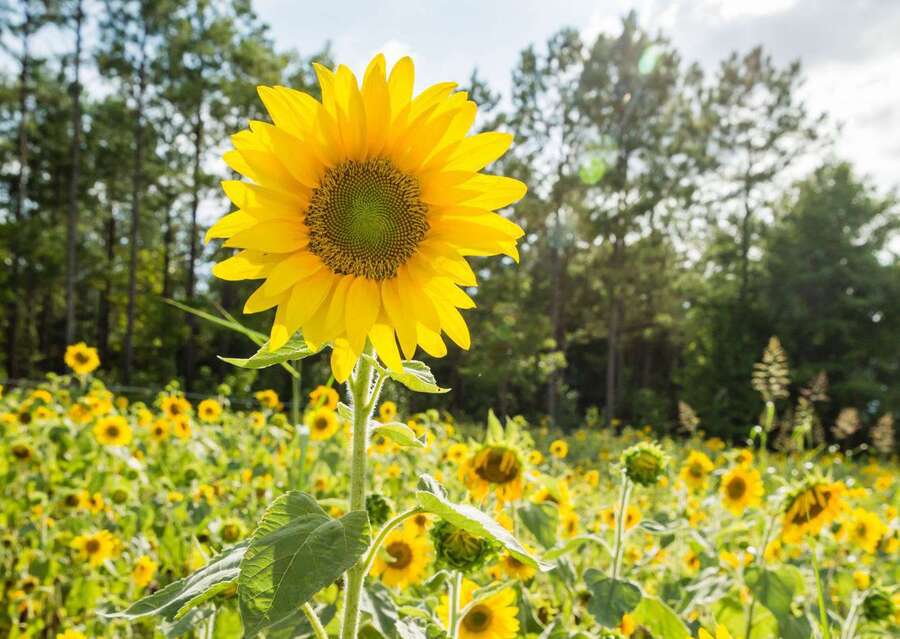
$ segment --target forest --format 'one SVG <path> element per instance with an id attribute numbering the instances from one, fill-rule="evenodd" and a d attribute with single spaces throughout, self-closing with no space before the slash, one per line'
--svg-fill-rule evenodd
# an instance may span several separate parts
<path id="1" fill-rule="evenodd" d="M 682 57 L 664 33 L 650 32 L 630 13 L 615 31 L 589 40 L 573 25 L 523 49 L 510 73 L 511 92 L 487 85 L 476 68 L 461 84 L 482 108 L 476 128 L 511 132 L 516 141 L 497 168 L 529 185 L 527 197 L 503 213 L 525 229 L 519 266 L 509 258 L 473 262 L 481 281 L 469 319 L 474 347 L 430 362 L 437 378 L 455 391 L 436 400 L 438 406 L 479 419 L 490 405 L 498 415 L 521 415 L 569 429 L 600 424 L 649 424 L 663 432 L 691 426 L 727 438 L 742 437 L 763 404 L 747 380 L 774 335 L 789 366 L 792 396 L 816 397 L 826 438 L 850 420 L 850 436 L 864 440 L 866 431 L 900 407 L 900 285 L 898 199 L 833 151 L 841 123 L 806 106 L 802 63 L 777 64 L 764 47 L 734 52 L 710 70 Z M 206 228 L 230 209 L 219 182 L 237 177 L 220 159 L 233 133 L 266 116 L 256 85 L 286 85 L 318 96 L 312 61 L 333 65 L 329 40 L 280 51 L 248 0 L 22 0 L 0 4 L 0 360 L 0 384 L 26 386 L 62 369 L 65 347 L 81 340 L 98 347 L 104 379 L 117 391 L 146 400 L 175 379 L 189 395 L 215 392 L 224 383 L 238 396 L 253 386 L 285 390 L 278 372 L 232 369 L 218 355 L 248 356 L 254 345 L 167 302 L 172 300 L 267 331 L 271 314 L 242 315 L 249 285 L 213 280 L 209 268 L 231 251 L 203 241 Z M 326 360 L 303 361 L 304 388 L 329 377 Z M 47 42 L 66 43 L 64 54 L 47 53 Z"/>

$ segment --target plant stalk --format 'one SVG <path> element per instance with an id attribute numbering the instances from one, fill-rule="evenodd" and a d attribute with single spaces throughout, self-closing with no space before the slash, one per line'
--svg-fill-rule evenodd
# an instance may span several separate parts
<path id="1" fill-rule="evenodd" d="M 329 639 L 326 631 L 311 605 L 308 602 L 303 604 L 302 609 L 311 626 L 316 639 Z"/>
<path id="2" fill-rule="evenodd" d="M 825 607 L 825 597 L 819 570 L 816 549 L 811 547 L 812 562 L 816 585 L 821 630 L 823 639 L 831 639 L 830 628 L 827 615 L 827 611 Z"/>
<path id="3" fill-rule="evenodd" d="M 613 556 L 612 579 L 617 579 L 620 573 L 622 561 L 624 553 L 624 536 L 625 520 L 631 487 L 631 482 L 627 476 L 623 473 L 619 507 L 616 516 L 615 543 Z"/>
<path id="4" fill-rule="evenodd" d="M 459 626 L 461 619 L 460 601 L 462 585 L 462 573 L 459 571 L 454 571 L 450 584 L 449 599 L 449 617 L 448 621 L 449 639 L 457 639 L 459 632 Z"/>

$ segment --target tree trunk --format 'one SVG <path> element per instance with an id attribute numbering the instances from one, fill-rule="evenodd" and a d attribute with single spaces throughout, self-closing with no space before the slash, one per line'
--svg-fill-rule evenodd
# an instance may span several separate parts
<path id="1" fill-rule="evenodd" d="M 115 257 L 116 235 L 116 224 L 115 217 L 111 211 L 106 224 L 106 258 L 107 262 L 106 271 L 105 286 L 99 302 L 97 329 L 97 341 L 98 349 L 101 355 L 101 360 L 110 360 L 109 343 L 109 336 L 111 324 L 110 318 L 112 305 L 111 300 L 113 285 L 113 273 Z"/>
<path id="2" fill-rule="evenodd" d="M 125 384 L 130 383 L 133 358 L 134 319 L 136 305 L 137 283 L 138 251 L 141 197 L 143 177 L 142 173 L 143 151 L 143 118 L 144 98 L 146 87 L 146 56 L 142 42 L 142 53 L 138 76 L 138 87 L 134 126 L 134 142 L 132 188 L 131 223 L 129 234 L 129 242 L 130 258 L 129 263 L 127 317 L 124 349 L 123 380 Z"/>
<path id="3" fill-rule="evenodd" d="M 165 225 L 163 239 L 163 254 L 162 277 L 162 289 L 161 294 L 164 299 L 168 299 L 172 297 L 172 285 L 170 273 L 172 254 L 171 256 L 173 239 L 172 216 L 171 211 L 173 199 L 169 197 L 166 198 Z"/>
<path id="4" fill-rule="evenodd" d="M 606 396 L 605 415 L 606 425 L 610 426 L 615 416 L 617 383 L 616 385 L 620 324 L 618 292 L 614 284 L 609 289 L 610 299 L 610 305 L 607 329 L 608 335 L 608 345 L 606 379 Z"/>
<path id="5" fill-rule="evenodd" d="M 76 314 L 75 287 L 77 267 L 78 186 L 80 175 L 81 109 L 80 61 L 81 57 L 83 12 L 81 0 L 77 1 L 75 12 L 75 37 L 74 79 L 71 87 L 72 101 L 72 137 L 70 154 L 71 158 L 71 170 L 68 195 L 67 233 L 66 244 L 66 315 L 65 334 L 66 344 L 74 343 L 76 330 Z"/>
<path id="6" fill-rule="evenodd" d="M 203 102 L 202 95 L 195 115 L 194 130 L 194 154 L 192 172 L 192 193 L 191 216 L 189 234 L 189 260 L 186 283 L 186 298 L 188 303 L 193 303 L 196 285 L 196 265 L 198 253 L 197 235 L 198 231 L 197 216 L 199 207 L 201 191 L 201 162 L 203 150 L 204 133 L 202 109 Z M 185 354 L 185 388 L 189 393 L 192 389 L 196 352 L 195 354 L 198 329 L 196 318 L 188 313 L 187 320 L 189 331 Z"/>

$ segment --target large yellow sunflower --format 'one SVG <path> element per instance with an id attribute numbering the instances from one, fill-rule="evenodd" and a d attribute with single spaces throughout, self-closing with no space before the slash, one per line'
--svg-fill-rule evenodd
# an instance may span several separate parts
<path id="1" fill-rule="evenodd" d="M 788 543 L 795 543 L 808 534 L 815 536 L 827 525 L 833 522 L 843 510 L 844 506 L 843 498 L 846 488 L 842 482 L 831 482 L 820 477 L 813 476 L 806 479 L 787 499 L 782 522 L 784 540 Z"/>
<path id="2" fill-rule="evenodd" d="M 431 556 L 431 552 L 427 536 L 421 535 L 415 528 L 406 526 L 397 529 L 385 539 L 383 548 L 373 563 L 371 571 L 372 575 L 379 577 L 386 585 L 402 589 L 419 582 L 423 579 Z"/>
<path id="3" fill-rule="evenodd" d="M 515 639 L 519 634 L 518 609 L 516 605 L 516 592 L 511 588 L 504 589 L 478 602 L 468 610 L 459 622 L 458 635 L 459 639 Z M 459 604 L 461 610 L 465 610 L 473 600 L 473 595 L 479 585 L 465 578 L 461 588 Z M 449 622 L 449 598 L 445 595 L 441 599 L 436 612 L 447 628 Z"/>
<path id="4" fill-rule="evenodd" d="M 277 308 L 268 346 L 274 351 L 300 329 L 311 347 L 332 343 L 331 365 L 337 381 L 345 381 L 369 339 L 384 363 L 395 370 L 420 347 L 437 358 L 447 353 L 442 333 L 466 350 L 470 345 L 469 331 L 458 309 L 472 308 L 475 304 L 460 287 L 476 286 L 475 276 L 464 256 L 505 254 L 517 260 L 516 240 L 524 233 L 518 226 L 494 212 L 519 200 L 527 192 L 524 184 L 511 178 L 478 173 L 507 150 L 513 139 L 508 133 L 489 132 L 468 136 L 478 109 L 465 92 L 454 92 L 455 83 L 438 83 L 413 96 L 414 69 L 411 58 L 402 58 L 388 74 L 383 54 L 372 59 L 360 84 L 350 69 L 342 65 L 334 71 L 315 64 L 322 100 L 286 87 L 259 87 L 260 96 L 274 124 L 256 121 L 232 138 L 235 148 L 223 157 L 230 167 L 251 180 L 223 182 L 226 194 L 238 209 L 210 228 L 206 238 L 226 238 L 225 246 L 242 250 L 213 268 L 214 275 L 227 280 L 265 279 L 244 305 L 245 314 Z"/>
<path id="5" fill-rule="evenodd" d="M 504 445 L 485 445 L 460 467 L 459 474 L 475 498 L 479 500 L 485 499 L 492 490 L 500 502 L 514 501 L 521 498 L 523 485 L 523 464 L 518 452 L 512 448 Z"/>

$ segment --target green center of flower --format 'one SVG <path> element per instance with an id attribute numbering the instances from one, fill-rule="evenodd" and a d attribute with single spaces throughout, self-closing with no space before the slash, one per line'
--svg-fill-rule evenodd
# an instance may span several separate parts
<path id="1" fill-rule="evenodd" d="M 305 221 L 309 231 L 309 250 L 320 257 L 333 272 L 343 275 L 354 275 L 376 280 L 390 279 L 415 252 L 428 230 L 427 207 L 420 199 L 420 186 L 416 179 L 399 171 L 388 160 L 380 158 L 361 162 L 350 160 L 328 170 L 312 194 Z"/>
<path id="2" fill-rule="evenodd" d="M 476 606 L 463 618 L 463 626 L 470 632 L 482 632 L 490 626 L 492 616 L 491 611 L 487 606 L 481 604 Z"/>

